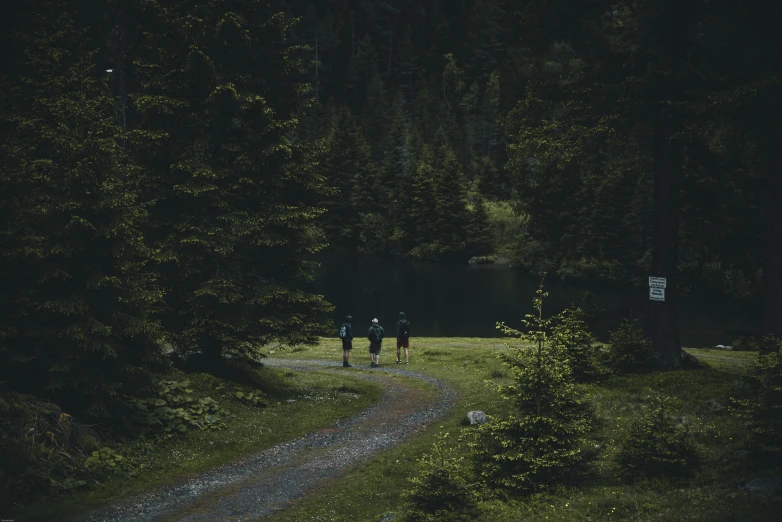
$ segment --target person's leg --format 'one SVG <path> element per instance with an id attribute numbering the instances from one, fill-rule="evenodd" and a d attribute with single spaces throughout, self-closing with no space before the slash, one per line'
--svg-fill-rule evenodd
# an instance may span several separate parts
<path id="1" fill-rule="evenodd" d="M 397 356 L 397 362 L 398 364 L 401 360 L 401 354 L 400 352 L 401 344 L 398 340 L 397 343 L 397 352 L 396 350 Z"/>
<path id="2" fill-rule="evenodd" d="M 409 350 L 408 346 L 405 346 L 404 348 L 405 362 L 408 363 L 409 363 Z"/>

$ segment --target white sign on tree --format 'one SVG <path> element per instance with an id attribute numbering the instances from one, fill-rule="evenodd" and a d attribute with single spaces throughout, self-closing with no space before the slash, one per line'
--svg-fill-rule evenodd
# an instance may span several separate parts
<path id="1" fill-rule="evenodd" d="M 650 300 L 657 301 L 665 301 L 665 289 L 661 288 L 649 287 L 649 296 Z"/>
<path id="2" fill-rule="evenodd" d="M 667 279 L 663 277 L 653 277 L 649 276 L 649 288 L 660 288 L 665 289 L 667 286 Z"/>

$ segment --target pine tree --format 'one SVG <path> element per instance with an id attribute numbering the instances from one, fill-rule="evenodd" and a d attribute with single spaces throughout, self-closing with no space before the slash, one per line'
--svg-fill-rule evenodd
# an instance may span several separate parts
<path id="1" fill-rule="evenodd" d="M 308 97 L 298 72 L 300 65 L 292 59 L 301 50 L 285 41 L 291 24 L 265 2 L 186 4 L 172 0 L 152 0 L 141 5 L 143 21 L 157 30 L 143 33 L 135 49 L 142 90 L 133 96 L 134 104 L 144 117 L 144 127 L 140 129 L 136 156 L 148 172 L 147 187 L 156 198 L 153 230 L 160 244 L 159 262 L 168 283 L 166 325 L 178 350 L 200 352 L 215 365 L 226 352 L 234 357 L 258 357 L 257 347 L 275 340 L 287 344 L 313 343 L 325 327 L 325 317 L 331 307 L 321 297 L 302 292 L 298 285 L 310 278 L 313 265 L 304 257 L 325 245 L 314 227 L 324 190 L 323 179 L 313 168 L 309 143 L 294 141 L 297 121 L 305 111 Z"/>
<path id="2" fill-rule="evenodd" d="M 159 342 L 164 335 L 153 315 L 161 302 L 161 290 L 148 264 L 152 252 L 142 232 L 149 206 L 141 194 L 141 171 L 123 155 L 114 99 L 110 96 L 106 73 L 98 69 L 86 33 L 75 25 L 71 12 L 64 2 L 53 0 L 33 4 L 17 34 L 17 50 L 21 52 L 18 78 L 5 78 L 3 127 L 9 131 L 0 151 L 3 161 L 0 206 L 10 220 L 3 223 L 0 269 L 4 282 L 2 309 L 16 328 L 7 332 L 0 354 L 0 379 L 15 389 L 54 397 L 63 408 L 95 416 L 107 416 L 122 394 L 139 392 L 148 386 L 152 373 L 165 367 Z"/>
<path id="3" fill-rule="evenodd" d="M 385 138 L 388 131 L 389 111 L 387 97 L 383 81 L 379 74 L 376 74 L 369 84 L 363 108 L 361 120 L 364 128 L 364 132 L 372 150 L 374 161 L 379 164 L 382 158 Z"/>
<path id="4" fill-rule="evenodd" d="M 554 325 L 562 316 L 543 319 L 543 299 L 549 294 L 542 291 L 542 283 L 533 300 L 537 314 L 527 314 L 524 323 L 529 330 L 523 333 L 498 322 L 497 327 L 506 335 L 535 345 L 533 349 L 507 344 L 509 351 L 498 356 L 512 372 L 512 384 L 498 386 L 497 390 L 512 406 L 512 414 L 505 418 L 496 417 L 479 426 L 471 446 L 474 451 L 476 468 L 483 480 L 494 487 L 513 493 L 529 493 L 542 490 L 553 485 L 562 484 L 582 471 L 584 462 L 591 456 L 584 443 L 584 437 L 594 423 L 594 413 L 573 383 L 572 369 L 562 347 L 548 342 Z M 565 337 L 581 337 L 580 325 L 568 325 L 568 331 L 560 330 L 559 335 Z"/>
<path id="5" fill-rule="evenodd" d="M 345 88 L 348 104 L 356 113 L 360 112 L 363 105 L 363 101 L 372 80 L 378 73 L 378 60 L 375 48 L 368 33 L 362 40 L 357 52 L 351 57 Z"/>
<path id="6" fill-rule="evenodd" d="M 464 186 L 464 176 L 458 159 L 453 151 L 447 146 L 441 146 L 439 151 L 438 173 L 435 184 L 436 204 L 436 218 L 434 224 L 435 239 L 439 242 L 442 256 L 449 257 L 463 253 L 466 247 L 467 224 L 466 193 Z"/>
<path id="7" fill-rule="evenodd" d="M 337 112 L 331 124 L 331 129 L 326 141 L 326 152 L 320 163 L 319 169 L 325 179 L 331 193 L 324 204 L 327 211 L 321 218 L 327 237 L 339 244 L 355 246 L 358 234 L 355 228 L 360 212 L 370 212 L 377 204 L 375 187 L 376 181 L 370 148 L 361 129 L 350 111 L 347 107 L 342 107 Z"/>
<path id="8" fill-rule="evenodd" d="M 413 119 L 416 128 L 421 134 L 423 141 L 428 143 L 432 138 L 436 129 L 437 113 L 439 106 L 438 100 L 433 88 L 422 77 L 421 85 L 413 103 Z"/>
<path id="9" fill-rule="evenodd" d="M 501 133 L 501 126 L 500 99 L 501 95 L 500 78 L 498 71 L 493 71 L 488 80 L 484 93 L 481 106 L 482 130 L 480 154 L 486 155 L 491 160 L 494 165 L 497 165 L 498 151 Z"/>
<path id="10" fill-rule="evenodd" d="M 397 80 L 397 87 L 404 92 L 408 102 L 412 102 L 414 95 L 414 88 L 419 77 L 422 72 L 422 68 L 419 64 L 419 57 L 416 51 L 413 30 L 409 24 L 405 26 L 398 45 L 394 69 Z"/>
<path id="11" fill-rule="evenodd" d="M 493 247 L 492 236 L 484 197 L 480 196 L 475 199 L 474 208 L 470 214 L 467 229 L 467 249 L 471 255 L 485 255 L 490 253 Z"/>
<path id="12" fill-rule="evenodd" d="M 468 53 L 467 66 L 471 77 L 482 83 L 486 81 L 491 73 L 503 59 L 503 39 L 504 33 L 502 21 L 506 14 L 504 9 L 499 0 L 477 0 L 472 3 L 468 20 L 466 47 Z"/>
<path id="13" fill-rule="evenodd" d="M 379 204 L 391 218 L 393 225 L 397 226 L 402 213 L 407 212 L 410 202 L 410 184 L 415 164 L 415 150 L 411 122 L 405 110 L 405 103 L 404 96 L 400 93 L 396 97 L 392 106 L 391 121 L 380 171 L 380 189 L 385 198 Z"/>
<path id="14" fill-rule="evenodd" d="M 410 182 L 410 203 L 400 217 L 400 227 L 404 234 L 403 246 L 407 251 L 417 246 L 423 246 L 428 247 L 435 241 L 434 226 L 437 214 L 436 206 L 435 185 L 437 181 L 438 172 L 434 164 L 435 159 L 433 152 L 429 146 L 424 146 L 422 153 Z"/>

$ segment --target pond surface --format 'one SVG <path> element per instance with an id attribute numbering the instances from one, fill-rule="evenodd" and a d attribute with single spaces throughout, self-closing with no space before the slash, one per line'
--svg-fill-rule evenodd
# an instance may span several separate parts
<path id="1" fill-rule="evenodd" d="M 404 311 L 411 322 L 413 337 L 502 337 L 495 326 L 498 321 L 517 329 L 523 329 L 521 321 L 526 313 L 534 313 L 532 300 L 541 280 L 527 271 L 511 268 L 506 265 L 487 265 L 449 264 L 369 256 L 338 251 L 327 251 L 315 257 L 322 264 L 315 272 L 315 281 L 307 286 L 307 290 L 324 295 L 336 308 L 333 317 L 336 326 L 341 323 L 345 315 L 352 315 L 356 337 L 360 337 L 376 316 L 388 335 L 395 336 L 395 324 L 399 311 Z M 549 296 L 544 302 L 544 316 L 558 313 L 572 303 L 580 303 L 582 294 L 588 290 L 594 295 L 593 302 L 605 310 L 597 321 L 595 333 L 601 341 L 607 341 L 609 331 L 614 329 L 632 312 L 643 321 L 649 312 L 648 287 L 634 288 L 629 285 L 613 285 L 572 283 L 550 276 L 543 284 Z M 734 332 L 754 328 L 751 312 L 740 303 L 729 300 L 680 299 L 679 312 L 682 344 L 690 347 L 730 344 L 736 336 Z"/>

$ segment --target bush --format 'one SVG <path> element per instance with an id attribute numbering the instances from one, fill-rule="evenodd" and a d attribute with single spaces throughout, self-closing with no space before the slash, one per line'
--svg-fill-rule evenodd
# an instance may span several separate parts
<path id="1" fill-rule="evenodd" d="M 564 318 L 542 319 L 542 299 L 548 295 L 540 287 L 533 302 L 538 311 L 537 316 L 528 314 L 523 322 L 531 329 L 528 333 L 518 332 L 499 322 L 498 326 L 504 333 L 536 344 L 531 348 L 509 346 L 511 353 L 498 355 L 503 362 L 512 372 L 513 384 L 497 388 L 501 395 L 512 403 L 515 411 L 508 419 L 490 417 L 489 421 L 474 430 L 474 439 L 469 445 L 474 451 L 476 468 L 482 480 L 489 485 L 508 492 L 530 493 L 577 477 L 588 459 L 584 437 L 591 428 L 594 413 L 582 399 L 579 391 L 573 383 L 573 374 L 562 342 L 546 343 L 554 321 Z M 565 337 L 565 330 L 560 330 L 560 336 Z"/>
<path id="2" fill-rule="evenodd" d="M 140 429 L 142 434 L 158 431 L 162 431 L 166 433 L 178 432 L 183 433 L 195 428 L 203 430 L 208 429 L 223 429 L 226 425 L 221 421 L 227 414 L 212 397 L 198 397 L 193 394 L 193 389 L 189 388 L 190 381 L 162 380 L 156 383 L 155 394 L 147 398 L 127 397 L 125 403 L 131 414 L 126 418 L 125 427 L 132 429 Z"/>
<path id="3" fill-rule="evenodd" d="M 759 351 L 759 344 L 755 336 L 745 335 L 746 336 L 741 336 L 736 339 L 734 339 L 731 345 L 733 351 Z"/>
<path id="4" fill-rule="evenodd" d="M 701 457 L 692 442 L 687 429 L 671 413 L 673 403 L 671 398 L 650 395 L 651 406 L 631 428 L 617 457 L 623 478 L 628 479 L 644 476 L 648 477 L 655 476 L 681 477 L 688 474 L 700 465 Z"/>
<path id="5" fill-rule="evenodd" d="M 496 249 L 506 248 L 511 245 L 517 245 L 520 239 L 526 235 L 527 225 L 528 218 L 515 210 L 510 202 L 504 201 L 486 201 L 485 204 L 489 228 L 492 235 L 492 242 Z"/>
<path id="6" fill-rule="evenodd" d="M 750 432 L 750 449 L 758 455 L 775 463 L 782 462 L 782 407 L 782 357 L 777 350 L 766 354 L 760 353 L 743 379 L 743 389 L 739 397 L 731 397 L 732 407 L 739 415 Z M 769 348 L 774 347 L 778 350 L 782 347 L 782 341 L 772 336 L 765 336 L 762 342 Z"/>
<path id="7" fill-rule="evenodd" d="M 403 493 L 403 497 L 409 507 L 402 520 L 412 522 L 437 521 L 471 521 L 475 519 L 476 507 L 476 496 L 463 464 L 464 458 L 456 455 L 458 448 L 449 447 L 446 442 L 449 433 L 441 433 L 436 439 L 431 453 L 423 456 L 419 461 L 420 474 L 410 480 L 413 488 Z"/>
<path id="8" fill-rule="evenodd" d="M 593 381 L 601 376 L 603 372 L 597 361 L 598 346 L 595 337 L 588 330 L 585 314 L 580 308 L 572 307 L 563 311 L 560 315 L 560 322 L 553 328 L 550 342 L 554 349 L 562 352 L 568 362 L 573 380 L 580 383 Z"/>
<path id="9" fill-rule="evenodd" d="M 654 369 L 657 355 L 652 346 L 651 341 L 645 338 L 640 328 L 636 327 L 636 319 L 625 319 L 616 331 L 610 333 L 608 348 L 604 361 L 605 366 L 612 371 L 620 374 L 649 372 Z"/>

